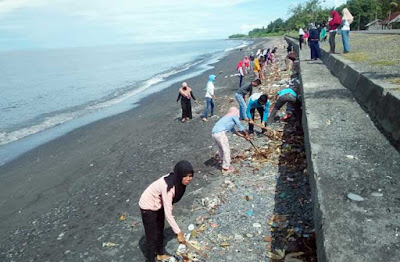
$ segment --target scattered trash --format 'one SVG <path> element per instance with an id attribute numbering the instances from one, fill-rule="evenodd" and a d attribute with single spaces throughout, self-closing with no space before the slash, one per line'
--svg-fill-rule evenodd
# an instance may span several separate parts
<path id="1" fill-rule="evenodd" d="M 262 227 L 261 226 L 261 224 L 259 223 L 253 223 L 253 227 L 258 228 Z"/>
<path id="2" fill-rule="evenodd" d="M 57 240 L 61 240 L 65 234 L 65 232 L 63 232 L 59 234 L 57 238 Z"/>
<path id="3" fill-rule="evenodd" d="M 231 245 L 227 242 L 223 242 L 219 245 L 222 247 L 228 247 Z"/>
<path id="4" fill-rule="evenodd" d="M 121 216 L 120 214 L 120 221 L 125 221 L 126 219 L 126 214 L 122 214 Z"/>
<path id="5" fill-rule="evenodd" d="M 358 201 L 359 202 L 364 201 L 364 198 L 360 196 L 353 193 L 348 193 L 347 196 L 348 198 L 354 201 Z"/>
<path id="6" fill-rule="evenodd" d="M 118 244 L 111 242 L 103 242 L 102 247 L 113 247 L 118 246 Z"/>
<path id="7" fill-rule="evenodd" d="M 370 194 L 373 196 L 378 197 L 382 197 L 383 195 L 383 193 L 378 192 L 374 192 Z"/>

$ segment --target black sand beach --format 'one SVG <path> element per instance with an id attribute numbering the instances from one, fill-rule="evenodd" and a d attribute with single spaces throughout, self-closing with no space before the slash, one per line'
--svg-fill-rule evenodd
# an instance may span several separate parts
<path id="1" fill-rule="evenodd" d="M 250 47 L 242 50 L 234 50 L 202 75 L 186 80 L 202 106 L 195 106 L 193 120 L 188 123 L 179 123 L 180 105 L 176 100 L 180 83 L 143 99 L 138 107 L 129 111 L 94 123 L 75 130 L 66 135 L 30 151 L 16 160 L 0 167 L 0 261 L 144 261 L 141 249 L 144 234 L 137 202 L 144 188 L 155 179 L 171 171 L 175 163 L 183 158 L 193 163 L 197 173 L 187 195 L 176 207 L 176 217 L 179 223 L 189 217 L 194 194 L 188 194 L 211 183 L 203 179 L 203 175 L 210 172 L 219 174 L 215 167 L 203 165 L 213 154 L 211 135 L 211 128 L 218 118 L 213 118 L 207 123 L 202 122 L 199 114 L 203 109 L 204 88 L 209 74 L 217 74 L 216 87 L 216 106 L 220 95 L 233 95 L 238 86 L 238 77 L 224 77 L 236 73 L 236 65 Z M 118 243 L 118 249 L 106 249 L 101 245 L 106 242 Z M 127 221 L 120 221 L 120 214 L 127 214 Z M 171 232 L 167 238 L 176 237 Z M 250 73 L 245 81 L 253 77 Z M 256 49 L 257 41 L 251 48 Z"/>

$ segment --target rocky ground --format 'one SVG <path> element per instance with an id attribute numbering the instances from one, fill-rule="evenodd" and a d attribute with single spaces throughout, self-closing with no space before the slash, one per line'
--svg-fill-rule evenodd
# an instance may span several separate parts
<path id="1" fill-rule="evenodd" d="M 249 142 L 235 135 L 229 136 L 232 153 L 233 164 L 236 170 L 231 174 L 222 176 L 218 169 L 218 163 L 217 159 L 212 159 L 206 164 L 216 167 L 215 172 L 203 173 L 203 178 L 211 178 L 216 179 L 211 188 L 202 194 L 208 196 L 194 202 L 192 208 L 192 217 L 198 217 L 194 220 L 185 222 L 194 225 L 195 230 L 191 230 L 191 243 L 203 252 L 203 256 L 191 251 L 187 252 L 190 261 L 285 261 L 289 262 L 316 261 L 315 237 L 312 214 L 312 206 L 309 183 L 306 168 L 306 164 L 301 123 L 301 112 L 298 112 L 286 122 L 278 120 L 265 135 L 259 132 L 252 141 L 257 149 L 252 146 Z M 271 95 L 286 87 L 292 72 L 288 71 L 282 71 L 284 58 L 286 54 L 283 41 L 277 40 L 268 45 L 279 46 L 277 63 L 266 69 L 265 74 L 266 78 L 260 87 L 260 91 Z M 227 102 L 220 105 L 222 112 L 237 104 L 233 97 L 226 96 L 223 100 Z M 279 115 L 284 116 L 284 110 Z M 185 253 L 184 249 L 177 250 Z M 273 102 L 277 97 L 273 96 Z M 169 250 L 174 247 L 170 245 Z"/>

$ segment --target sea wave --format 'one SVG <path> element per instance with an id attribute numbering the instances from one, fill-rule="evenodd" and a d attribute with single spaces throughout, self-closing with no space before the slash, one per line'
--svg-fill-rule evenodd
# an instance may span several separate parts
<path id="1" fill-rule="evenodd" d="M 224 51 L 226 52 L 242 48 L 246 47 L 252 43 L 251 41 L 244 41 L 241 45 L 234 47 L 225 49 Z"/>
<path id="2" fill-rule="evenodd" d="M 44 119 L 40 120 L 37 124 L 21 128 L 20 129 L 7 132 L 0 132 L 0 145 L 4 145 L 21 139 L 28 136 L 65 123 L 88 114 L 93 113 L 101 109 L 109 107 L 123 102 L 131 98 L 149 88 L 159 83 L 164 81 L 168 78 L 185 71 L 205 61 L 203 58 L 195 61 L 185 64 L 180 67 L 156 75 L 151 78 L 146 80 L 139 85 L 130 88 L 121 93 L 104 98 L 98 101 L 63 112 L 57 112 L 52 115 L 44 117 Z"/>

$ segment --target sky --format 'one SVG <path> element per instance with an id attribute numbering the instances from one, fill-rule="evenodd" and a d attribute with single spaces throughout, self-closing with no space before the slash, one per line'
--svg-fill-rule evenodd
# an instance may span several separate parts
<path id="1" fill-rule="evenodd" d="M 272 21 L 278 18 L 287 19 L 289 7 L 306 1 L 292 0 L 150 0 L 19 0 L 0 0 L 0 50 L 43 48 L 56 48 L 118 44 L 198 40 L 209 39 L 225 39 L 230 35 L 236 33 L 246 33 L 254 28 L 266 26 Z M 346 0 L 322 0 L 325 6 L 333 7 L 343 4 Z"/>

